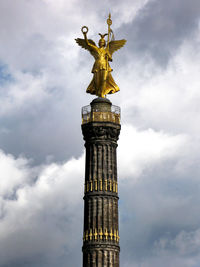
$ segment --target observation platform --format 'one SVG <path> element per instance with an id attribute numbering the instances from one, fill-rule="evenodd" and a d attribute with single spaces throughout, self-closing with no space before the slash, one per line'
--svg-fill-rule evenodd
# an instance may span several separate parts
<path id="1" fill-rule="evenodd" d="M 112 104 L 109 99 L 97 97 L 99 98 L 94 99 L 89 105 L 82 107 L 82 124 L 85 124 L 91 122 L 110 122 L 118 124 L 120 124 L 120 119 L 121 111 L 120 107 L 113 105 Z"/>

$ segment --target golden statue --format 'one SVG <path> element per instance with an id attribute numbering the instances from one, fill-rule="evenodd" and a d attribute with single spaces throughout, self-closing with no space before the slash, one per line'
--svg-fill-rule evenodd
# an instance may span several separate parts
<path id="1" fill-rule="evenodd" d="M 93 78 L 86 91 L 88 93 L 96 95 L 100 97 L 105 97 L 105 95 L 114 93 L 120 90 L 118 86 L 115 82 L 111 74 L 112 69 L 109 64 L 109 61 L 112 61 L 112 54 L 117 50 L 124 46 L 127 40 L 114 40 L 114 36 L 112 31 L 110 27 L 112 23 L 111 16 L 109 13 L 109 18 L 107 19 L 108 29 L 108 33 L 104 34 L 99 34 L 101 37 L 99 41 L 99 46 L 98 48 L 93 40 L 87 38 L 88 27 L 84 26 L 81 29 L 84 36 L 84 39 L 77 38 L 76 41 L 81 47 L 87 49 L 95 59 L 95 62 L 92 69 Z M 107 34 L 108 37 L 107 44 L 104 38 Z M 111 41 L 109 40 L 112 35 Z"/>

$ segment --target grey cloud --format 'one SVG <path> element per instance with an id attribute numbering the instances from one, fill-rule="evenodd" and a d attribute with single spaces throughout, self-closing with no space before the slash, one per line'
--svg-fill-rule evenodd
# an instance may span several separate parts
<path id="1" fill-rule="evenodd" d="M 152 57 L 160 66 L 165 66 L 174 55 L 185 39 L 191 38 L 198 27 L 198 23 L 200 16 L 200 4 L 198 0 L 189 1 L 185 0 L 179 0 L 175 1 L 171 0 L 167 1 L 163 0 L 157 0 L 153 1 L 150 1 L 138 14 L 131 24 L 125 26 L 120 31 L 126 35 L 128 39 L 127 45 L 129 50 L 129 54 L 133 54 L 138 57 L 144 57 L 148 60 L 147 56 Z"/>
<path id="2" fill-rule="evenodd" d="M 43 108 L 36 106 L 37 109 L 33 115 L 31 110 L 24 110 L 24 112 L 14 116 L 1 119 L 1 123 L 5 130 L 0 132 L 0 145 L 3 150 L 16 156 L 22 154 L 27 157 L 33 159 L 32 164 L 38 164 L 45 161 L 48 157 L 52 157 L 52 160 L 63 160 L 71 157 L 72 155 L 77 156 L 83 151 L 83 144 L 80 126 L 80 106 L 76 105 L 70 107 L 69 103 L 65 107 L 64 103 L 61 110 L 59 107 L 55 107 L 53 102 L 51 101 L 48 103 L 43 103 Z M 77 117 L 76 121 L 73 117 Z M 70 142 L 70 144 L 68 140 L 74 140 Z"/>
<path id="3" fill-rule="evenodd" d="M 147 170 L 143 174 L 137 182 L 131 185 L 122 180 L 120 183 L 120 197 L 122 200 L 120 207 L 121 217 L 121 244 L 122 250 L 121 257 L 121 261 L 128 264 L 124 266 L 158 266 L 159 262 L 164 266 L 197 266 L 200 258 L 200 252 L 198 248 L 199 238 L 199 233 L 200 217 L 198 212 L 200 199 L 199 198 L 199 169 L 188 168 L 184 175 L 179 175 L 176 170 L 176 165 L 180 159 L 166 162 Z M 122 201 L 126 198 L 126 202 Z"/>

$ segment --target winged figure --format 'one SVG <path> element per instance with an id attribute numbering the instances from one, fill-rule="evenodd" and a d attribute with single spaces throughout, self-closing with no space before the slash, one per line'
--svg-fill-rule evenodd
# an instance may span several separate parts
<path id="1" fill-rule="evenodd" d="M 99 47 L 98 47 L 93 40 L 87 38 L 88 29 L 85 25 L 82 29 L 84 39 L 79 38 L 75 39 L 78 44 L 83 48 L 89 51 L 92 56 L 94 57 L 95 61 L 91 72 L 93 73 L 93 78 L 88 87 L 86 91 L 88 93 L 96 95 L 104 98 L 108 94 L 115 93 L 120 90 L 118 86 L 115 82 L 111 74 L 112 70 L 110 66 L 109 62 L 112 61 L 112 57 L 113 53 L 125 45 L 126 40 L 113 40 L 109 41 L 109 34 L 104 34 L 99 34 L 101 38 L 98 43 Z M 107 35 L 108 36 L 107 46 L 104 38 Z"/>

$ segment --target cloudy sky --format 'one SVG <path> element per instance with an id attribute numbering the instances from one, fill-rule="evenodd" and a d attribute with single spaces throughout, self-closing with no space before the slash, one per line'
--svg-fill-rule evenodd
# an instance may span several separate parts
<path id="1" fill-rule="evenodd" d="M 74 39 L 83 35 L 80 30 L 83 25 L 89 26 L 88 37 L 98 42 L 98 32 L 107 32 L 106 20 L 109 10 L 112 14 L 113 28 L 116 39 L 127 39 L 126 46 L 114 54 L 112 64 L 113 76 L 120 88 L 120 92 L 109 97 L 113 104 L 121 106 L 122 112 L 122 127 L 118 150 L 118 167 L 120 202 L 120 225 L 121 267 L 200 267 L 200 105 L 200 0 L 113 0 L 109 1 L 79 0 L 0 0 L 0 172 L 0 267 L 74 267 L 81 266 L 82 258 L 83 185 L 84 181 L 84 145 L 81 132 L 81 107 L 90 103 L 94 97 L 84 93 L 92 77 L 91 71 L 93 60 L 89 53 L 77 46 Z"/>

